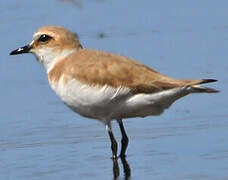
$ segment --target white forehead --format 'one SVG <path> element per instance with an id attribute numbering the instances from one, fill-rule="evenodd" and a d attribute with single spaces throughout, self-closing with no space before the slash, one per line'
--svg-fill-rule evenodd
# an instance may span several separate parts
<path id="1" fill-rule="evenodd" d="M 34 40 L 38 39 L 41 35 L 45 34 L 52 37 L 58 37 L 59 35 L 57 33 L 49 31 L 38 31 L 33 34 L 33 38 Z"/>
<path id="2" fill-rule="evenodd" d="M 41 32 L 37 32 L 33 34 L 33 40 L 37 40 L 42 34 Z"/>

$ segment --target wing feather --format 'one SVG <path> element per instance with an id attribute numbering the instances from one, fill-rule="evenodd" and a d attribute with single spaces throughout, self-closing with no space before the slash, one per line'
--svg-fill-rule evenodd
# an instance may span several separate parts
<path id="1" fill-rule="evenodd" d="M 68 57 L 58 62 L 54 67 L 49 73 L 49 79 L 52 81 L 57 81 L 63 73 L 65 77 L 74 78 L 84 83 L 91 85 L 97 85 L 101 86 L 108 85 L 115 88 L 120 87 L 129 87 L 132 93 L 136 94 L 141 93 L 152 93 L 173 88 L 194 85 L 202 83 L 202 80 L 180 80 L 171 78 L 160 73 L 138 62 L 128 58 L 122 56 L 99 51 L 89 50 L 82 49 L 72 54 Z"/>

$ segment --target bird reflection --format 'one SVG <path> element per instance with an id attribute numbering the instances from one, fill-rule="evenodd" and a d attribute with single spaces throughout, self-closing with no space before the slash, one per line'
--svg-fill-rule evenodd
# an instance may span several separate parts
<path id="1" fill-rule="evenodd" d="M 123 168 L 125 180 L 130 180 L 131 172 L 130 166 L 125 157 L 121 157 L 120 155 L 121 162 L 123 166 Z M 120 172 L 118 163 L 118 159 L 116 158 L 112 158 L 113 164 L 113 179 L 116 180 L 117 180 L 120 174 Z"/>

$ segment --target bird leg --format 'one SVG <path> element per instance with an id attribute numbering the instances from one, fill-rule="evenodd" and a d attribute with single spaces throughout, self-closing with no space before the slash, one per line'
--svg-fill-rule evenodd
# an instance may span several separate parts
<path id="1" fill-rule="evenodd" d="M 118 146 L 114 136 L 112 132 L 111 125 L 109 122 L 107 125 L 106 123 L 106 132 L 107 130 L 111 141 L 111 146 L 113 158 L 114 159 L 118 158 L 117 157 L 117 148 Z"/>
<path id="2" fill-rule="evenodd" d="M 121 147 L 120 157 L 125 157 L 126 150 L 128 145 L 129 140 L 124 128 L 124 126 L 122 120 L 123 119 L 118 119 L 120 120 L 117 120 L 122 134 Z"/>

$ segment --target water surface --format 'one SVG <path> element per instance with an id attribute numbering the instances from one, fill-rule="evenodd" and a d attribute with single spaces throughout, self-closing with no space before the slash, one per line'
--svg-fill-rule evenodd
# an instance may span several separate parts
<path id="1" fill-rule="evenodd" d="M 204 94 L 188 96 L 177 102 L 161 116 L 157 117 L 137 118 L 124 121 L 125 127 L 130 139 L 126 159 L 131 169 L 131 179 L 136 179 L 181 180 L 186 179 L 219 180 L 228 178 L 228 146 L 227 142 L 228 130 L 227 93 L 228 50 L 228 20 L 227 1 L 212 2 L 194 1 L 144 1 L 128 0 L 124 1 L 98 0 L 93 1 L 83 0 L 64 0 L 34 1 L 23 0 L 19 1 L 0 1 L 1 38 L 0 71 L 1 106 L 0 111 L 0 179 L 86 179 L 113 179 L 113 163 L 110 158 L 111 154 L 109 138 L 102 124 L 96 121 L 83 118 L 73 113 L 63 104 L 49 87 L 44 69 L 38 64 L 32 55 L 8 56 L 9 52 L 30 42 L 32 35 L 40 26 L 49 25 L 59 25 L 64 26 L 77 33 L 84 47 L 103 50 L 127 56 L 139 60 L 143 63 L 170 76 L 185 78 L 217 78 L 220 82 L 209 85 L 222 91 L 218 94 Z M 112 123 L 116 138 L 120 141 L 120 133 L 116 123 Z M 124 169 L 119 158 L 120 179 L 124 179 Z"/>

